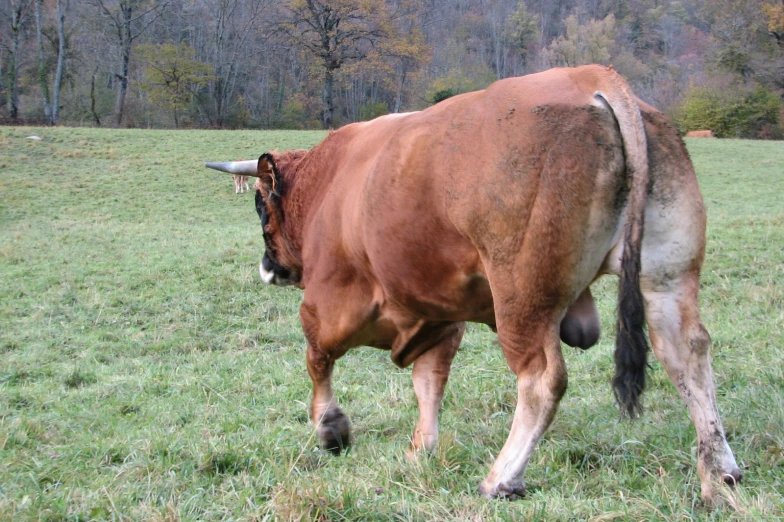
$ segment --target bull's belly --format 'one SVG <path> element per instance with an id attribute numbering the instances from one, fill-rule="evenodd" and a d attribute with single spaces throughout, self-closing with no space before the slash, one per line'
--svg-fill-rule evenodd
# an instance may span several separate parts
<path id="1" fill-rule="evenodd" d="M 470 275 L 456 275 L 435 285 L 423 285 L 416 291 L 399 292 L 392 295 L 392 301 L 406 309 L 418 317 L 431 321 L 438 321 L 494 323 L 495 319 L 492 292 L 487 278 L 481 273 L 475 273 Z"/>
<path id="2" fill-rule="evenodd" d="M 357 331 L 347 343 L 352 346 L 363 345 L 383 349 L 392 349 L 396 346 L 407 343 L 407 339 L 416 337 L 416 332 L 422 329 L 461 322 L 474 322 L 495 326 L 495 314 L 489 282 L 482 273 L 462 277 L 459 284 L 422 287 L 420 291 L 392 292 L 386 290 L 374 292 L 376 296 L 385 295 L 383 302 L 376 301 L 373 312 L 369 314 L 367 323 Z"/>
<path id="3" fill-rule="evenodd" d="M 395 364 L 401 367 L 406 367 L 415 361 L 420 355 L 454 334 L 455 328 L 460 328 L 457 323 L 472 322 L 489 324 L 494 330 L 495 318 L 492 296 L 486 278 L 471 278 L 469 283 L 463 287 L 444 289 L 430 293 L 389 300 L 380 308 L 377 316 L 365 331 L 365 339 L 357 343 L 378 348 L 391 350 L 390 357 Z"/>

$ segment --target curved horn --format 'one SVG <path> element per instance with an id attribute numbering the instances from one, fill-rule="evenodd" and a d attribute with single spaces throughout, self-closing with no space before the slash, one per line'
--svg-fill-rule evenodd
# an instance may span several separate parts
<path id="1" fill-rule="evenodd" d="M 238 174 L 248 176 L 258 177 L 257 167 L 258 165 L 258 160 L 243 160 L 245 161 L 221 162 L 206 162 L 205 167 L 233 174 Z"/>

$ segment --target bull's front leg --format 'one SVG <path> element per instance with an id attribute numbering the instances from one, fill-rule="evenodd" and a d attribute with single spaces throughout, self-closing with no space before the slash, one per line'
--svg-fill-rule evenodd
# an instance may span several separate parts
<path id="1" fill-rule="evenodd" d="M 331 384 L 331 378 L 335 360 L 331 355 L 317 346 L 309 343 L 307 351 L 307 368 L 313 384 L 313 397 L 311 415 L 321 442 L 322 447 L 337 456 L 343 451 L 347 449 L 350 443 L 350 424 L 348 418 L 337 405 Z"/>
<path id="2" fill-rule="evenodd" d="M 413 383 L 419 406 L 419 418 L 408 453 L 410 457 L 414 457 L 417 451 L 422 450 L 431 452 L 435 450 L 438 442 L 438 416 L 440 407 L 452 362 L 465 331 L 465 323 L 458 323 L 449 327 L 443 340 L 418 357 L 414 362 L 414 366 L 412 374 Z"/>

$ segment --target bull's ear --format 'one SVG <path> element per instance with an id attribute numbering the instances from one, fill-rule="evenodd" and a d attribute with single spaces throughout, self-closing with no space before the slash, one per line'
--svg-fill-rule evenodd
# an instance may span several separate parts
<path id="1" fill-rule="evenodd" d="M 277 169 L 273 155 L 269 153 L 265 153 L 259 157 L 257 168 L 257 176 L 262 189 L 263 194 L 267 197 L 272 194 L 277 196 L 281 196 L 282 190 L 282 183 L 279 171 Z"/>

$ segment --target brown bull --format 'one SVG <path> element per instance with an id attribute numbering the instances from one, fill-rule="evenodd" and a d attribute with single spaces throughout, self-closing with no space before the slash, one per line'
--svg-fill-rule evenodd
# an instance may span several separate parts
<path id="1" fill-rule="evenodd" d="M 393 362 L 402 367 L 413 364 L 413 384 L 421 411 L 410 449 L 434 450 L 438 435 L 438 412 L 451 364 L 468 321 L 486 323 L 496 330 L 507 362 L 517 377 L 518 400 L 509 437 L 479 490 L 486 497 L 514 497 L 524 494 L 524 471 L 535 446 L 552 420 L 568 382 L 559 340 L 586 348 L 598 339 L 598 316 L 588 286 L 603 274 L 620 275 L 614 392 L 624 412 L 638 414 L 645 375 L 647 343 L 643 328 L 647 321 L 653 348 L 690 411 L 699 438 L 698 465 L 704 499 L 711 501 L 716 483 L 734 484 L 742 478 L 719 419 L 709 352 L 710 337 L 700 321 L 697 296 L 705 243 L 705 212 L 691 162 L 676 130 L 654 109 L 636 100 L 624 80 L 610 68 L 587 66 L 498 81 L 485 90 L 453 97 L 421 112 L 386 116 L 340 128 L 311 150 L 264 154 L 257 162 L 212 163 L 209 167 L 258 176 L 256 202 L 267 248 L 259 270 L 266 283 L 295 285 L 305 290 L 300 315 L 307 343 L 307 366 L 313 385 L 312 417 L 324 447 L 338 454 L 349 442 L 349 421 L 338 405 L 330 382 L 334 363 L 352 347 L 366 345 L 390 350 Z"/>
<path id="2" fill-rule="evenodd" d="M 692 137 L 703 138 L 712 138 L 715 136 L 711 130 L 697 130 L 695 131 L 690 131 L 686 133 L 685 137 L 692 138 Z"/>

